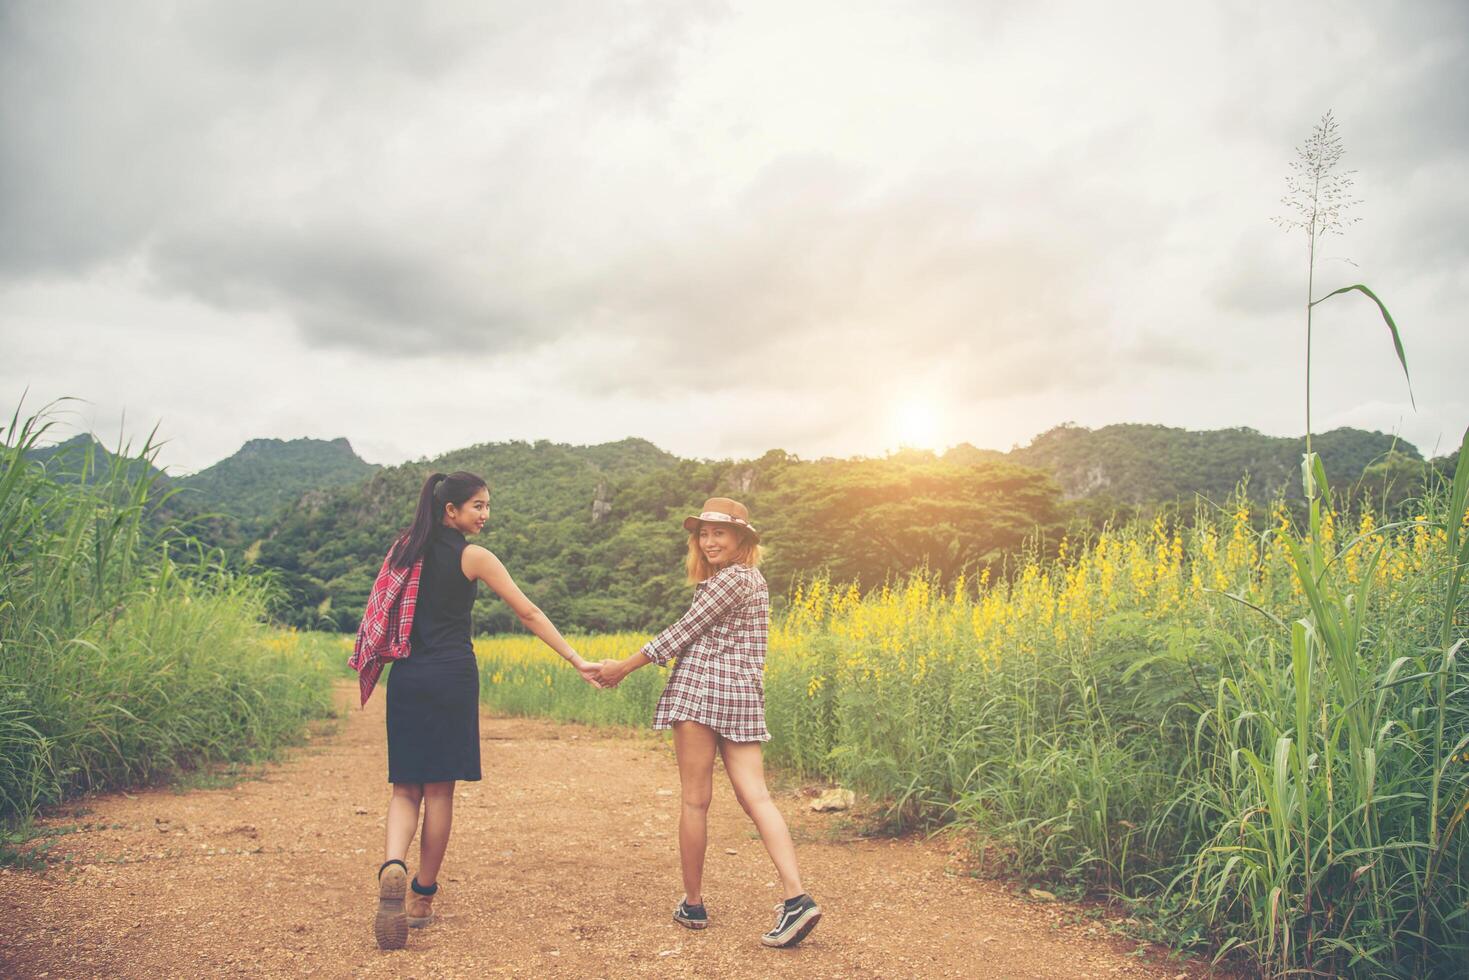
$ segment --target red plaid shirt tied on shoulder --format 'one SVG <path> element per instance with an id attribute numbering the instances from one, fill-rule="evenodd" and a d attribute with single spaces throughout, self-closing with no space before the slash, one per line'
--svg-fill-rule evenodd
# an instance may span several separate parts
<path id="1" fill-rule="evenodd" d="M 770 737 L 764 719 L 763 673 L 769 623 L 769 599 L 767 583 L 757 568 L 732 563 L 698 585 L 689 611 L 642 648 L 642 654 L 663 667 L 676 657 L 676 662 L 655 710 L 654 729 L 669 729 L 674 721 L 689 720 L 705 724 L 730 741 L 767 741 Z"/>
<path id="2" fill-rule="evenodd" d="M 349 667 L 359 673 L 361 705 L 365 706 L 388 660 L 404 659 L 410 654 L 410 640 L 422 565 L 421 558 L 409 567 L 395 568 L 391 563 L 391 548 L 374 583 L 358 630 L 353 654 L 349 659 Z"/>

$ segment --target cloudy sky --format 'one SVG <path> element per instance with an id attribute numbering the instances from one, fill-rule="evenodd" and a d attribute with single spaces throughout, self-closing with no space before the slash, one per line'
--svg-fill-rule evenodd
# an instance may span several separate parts
<path id="1" fill-rule="evenodd" d="M 1416 412 L 1372 306 L 1354 294 L 1318 307 L 1314 403 L 1316 429 L 1352 425 L 1400 433 L 1426 451 L 1446 452 L 1469 421 L 1469 4 L 1445 2 L 1149 3 L 780 3 L 400 2 L 393 0 L 87 3 L 0 0 L 0 409 L 76 395 L 68 425 L 139 436 L 159 422 L 173 472 L 209 465 L 250 437 L 347 436 L 367 459 L 388 464 L 482 441 L 544 438 L 585 444 L 639 435 L 682 455 L 880 454 L 901 444 L 1011 447 L 1058 423 L 1148 422 L 1298 435 L 1303 427 L 1305 241 L 1274 226 L 1293 149 L 1328 108 L 1339 120 L 1362 220 L 1326 244 L 1317 283 L 1369 282 L 1398 318 L 1409 357 Z"/>

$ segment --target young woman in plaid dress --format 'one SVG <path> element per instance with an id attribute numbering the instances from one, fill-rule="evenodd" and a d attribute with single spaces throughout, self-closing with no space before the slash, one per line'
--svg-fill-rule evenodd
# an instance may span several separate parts
<path id="1" fill-rule="evenodd" d="M 639 666 L 676 662 L 655 711 L 654 728 L 672 729 L 680 776 L 682 804 L 679 826 L 680 857 L 685 895 L 673 917 L 688 928 L 703 929 L 709 923 L 701 894 L 715 754 L 720 756 L 740 804 L 753 821 L 780 877 L 786 900 L 778 906 L 775 926 L 760 938 L 767 946 L 786 947 L 799 943 L 817 924 L 822 912 L 802 886 L 790 833 L 765 784 L 761 743 L 770 738 L 764 719 L 763 670 L 769 619 L 768 587 L 758 568 L 759 536 L 742 504 L 727 498 L 710 498 L 699 515 L 687 518 L 683 526 L 690 532 L 687 569 L 696 591 L 689 611 L 627 660 L 602 662 L 599 677 L 604 686 L 614 686 Z"/>

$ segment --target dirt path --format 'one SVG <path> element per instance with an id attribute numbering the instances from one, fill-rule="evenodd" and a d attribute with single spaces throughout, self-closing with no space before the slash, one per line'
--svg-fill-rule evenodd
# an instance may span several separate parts
<path id="1" fill-rule="evenodd" d="M 1133 953 L 1138 943 L 1109 937 L 1095 924 L 1076 924 L 1076 907 L 1017 899 L 999 885 L 963 876 L 942 844 L 905 840 L 843 840 L 843 818 L 811 813 L 794 791 L 777 794 L 791 822 L 806 880 L 827 913 L 819 929 L 796 951 L 767 951 L 757 942 L 778 896 L 768 859 L 720 774 L 716 774 L 706 892 L 714 924 L 704 933 L 687 932 L 669 919 L 680 892 L 674 831 L 678 811 L 672 749 L 655 740 L 610 736 L 577 726 L 488 718 L 482 724 L 485 781 L 461 786 L 436 925 L 411 934 L 407 951 L 378 952 L 370 930 L 386 793 L 381 691 L 365 711 L 350 710 L 340 732 L 270 768 L 265 778 L 225 788 L 180 793 L 166 789 L 88 799 L 82 818 L 53 817 L 50 824 L 84 823 L 90 828 L 61 838 L 54 849 L 76 859 L 43 875 L 16 870 L 0 871 L 0 975 L 8 977 L 160 976 L 565 977 L 1174 977 L 1202 972 Z"/>

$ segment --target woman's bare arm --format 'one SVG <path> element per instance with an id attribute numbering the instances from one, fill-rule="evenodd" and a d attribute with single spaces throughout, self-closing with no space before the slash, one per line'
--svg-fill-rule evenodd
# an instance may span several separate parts
<path id="1" fill-rule="evenodd" d="M 462 570 L 466 577 L 483 582 L 507 604 L 525 627 L 566 660 L 593 684 L 597 683 L 593 675 L 597 668 L 587 663 L 570 645 L 540 608 L 535 605 L 516 584 L 503 564 L 493 553 L 478 545 L 469 545 L 464 549 L 461 560 Z"/>

